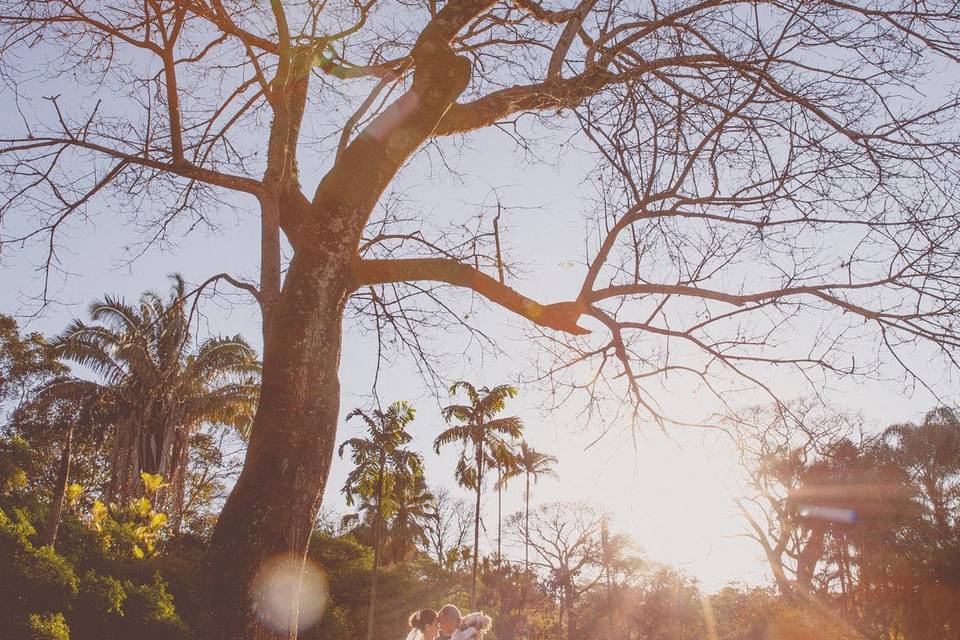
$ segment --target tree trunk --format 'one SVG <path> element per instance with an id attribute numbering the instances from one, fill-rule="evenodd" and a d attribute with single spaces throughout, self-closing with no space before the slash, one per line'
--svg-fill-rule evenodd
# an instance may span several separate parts
<path id="1" fill-rule="evenodd" d="M 367 640 L 373 640 L 375 616 L 375 609 L 377 600 L 381 539 L 381 531 L 378 523 L 376 527 L 373 566 L 371 582 L 370 596 L 368 610 L 367 631 L 366 636 Z"/>
<path id="2" fill-rule="evenodd" d="M 498 495 L 497 528 L 497 564 L 500 565 L 502 558 L 502 485 L 502 468 L 498 466 L 498 472 L 497 491 Z"/>
<path id="3" fill-rule="evenodd" d="M 476 462 L 478 471 L 477 478 L 475 509 L 474 536 L 474 549 L 472 567 L 472 576 L 470 606 L 472 612 L 477 610 L 478 563 L 479 559 L 479 530 L 481 501 L 483 464 L 482 453 L 478 453 L 476 457 Z"/>
<path id="4" fill-rule="evenodd" d="M 578 640 L 575 619 L 575 609 L 572 594 L 573 588 L 572 586 L 564 592 L 567 599 L 566 609 L 567 611 L 567 640 Z"/>
<path id="5" fill-rule="evenodd" d="M 184 514 L 187 469 L 189 460 L 189 446 L 192 428 L 185 425 L 177 429 L 178 433 L 174 443 L 169 480 L 170 484 L 170 512 L 172 523 L 172 531 L 177 535 L 181 534 Z"/>
<path id="6" fill-rule="evenodd" d="M 529 536 L 530 506 L 530 473 L 527 471 L 526 476 L 525 511 L 525 562 L 526 568 L 528 571 L 530 566 L 529 555 Z"/>
<path id="7" fill-rule="evenodd" d="M 374 524 L 374 554 L 370 596 L 369 601 L 366 640 L 373 640 L 374 627 L 380 557 L 382 540 L 382 512 L 381 507 L 383 496 L 385 457 L 385 452 L 381 449 L 380 458 L 380 468 L 377 483 L 376 510 Z"/>
<path id="8" fill-rule="evenodd" d="M 283 181 L 272 190 L 279 199 L 278 221 L 295 251 L 277 300 L 263 300 L 264 340 L 260 401 L 242 473 L 225 504 L 212 539 L 208 559 L 208 629 L 204 637 L 213 640 L 241 640 L 294 639 L 297 634 L 297 603 L 289 603 L 279 625 L 265 623 L 255 608 L 265 595 L 261 583 L 254 581 L 259 569 L 270 559 L 280 555 L 303 563 L 333 454 L 339 413 L 339 367 L 343 309 L 356 283 L 353 266 L 363 228 L 381 195 L 406 160 L 428 137 L 469 82 L 471 62 L 454 54 L 449 44 L 464 25 L 493 3 L 489 0 L 444 4 L 418 39 L 411 55 L 417 67 L 409 90 L 375 119 L 343 151 L 318 186 L 312 202 L 300 192 L 294 153 L 311 68 L 306 63 L 286 86 L 292 107 L 276 114 L 271 137 L 271 159 L 265 172 L 265 181 Z M 265 248 L 273 252 L 272 240 L 264 240 Z M 269 192 L 261 197 L 271 206 Z"/>
<path id="9" fill-rule="evenodd" d="M 296 637 L 298 608 L 295 602 L 271 623 L 261 618 L 255 609 L 265 596 L 263 582 L 254 583 L 258 570 L 269 560 L 281 555 L 303 563 L 333 454 L 339 410 L 339 386 L 338 373 L 341 344 L 341 318 L 350 287 L 351 238 L 336 236 L 313 251 L 299 250 L 293 259 L 265 339 L 261 397 L 242 472 L 222 511 L 211 542 L 208 562 L 210 603 L 207 638 L 243 640 Z"/>
<path id="10" fill-rule="evenodd" d="M 107 502 L 124 505 L 135 495 L 139 477 L 135 478 L 142 428 L 137 416 L 131 416 L 118 425 L 114 433 L 114 446 L 111 463 L 111 473 L 107 493 Z"/>
<path id="11" fill-rule="evenodd" d="M 822 559 L 825 543 L 826 529 L 820 526 L 813 528 L 809 539 L 797 556 L 797 586 L 801 595 L 808 596 L 812 593 L 812 585 L 817 563 Z"/>
<path id="12" fill-rule="evenodd" d="M 791 598 L 795 595 L 794 585 L 787 575 L 783 565 L 782 557 L 778 555 L 771 549 L 765 546 L 764 551 L 776 585 L 781 595 L 787 598 Z"/>
<path id="13" fill-rule="evenodd" d="M 68 484 L 72 459 L 73 426 L 68 429 L 62 448 L 61 458 L 54 495 L 51 504 L 44 537 L 43 544 L 54 547 L 65 500 L 65 494 Z"/>
<path id="14" fill-rule="evenodd" d="M 556 637 L 559 640 L 563 638 L 563 624 L 566 600 L 563 592 L 563 588 L 561 585 L 559 596 L 559 607 L 557 628 Z"/>

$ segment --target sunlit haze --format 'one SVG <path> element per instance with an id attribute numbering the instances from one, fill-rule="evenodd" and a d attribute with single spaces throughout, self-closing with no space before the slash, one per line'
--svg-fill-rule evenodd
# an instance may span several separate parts
<path id="1" fill-rule="evenodd" d="M 745 528 L 732 503 L 741 490 L 735 457 L 728 441 L 720 433 L 677 427 L 662 431 L 650 422 L 633 431 L 625 416 L 618 425 L 588 424 L 574 401 L 558 411 L 543 411 L 551 402 L 532 384 L 507 406 L 527 424 L 527 438 L 534 446 L 559 457 L 559 480 L 544 478 L 536 488 L 535 501 L 582 500 L 609 511 L 616 526 L 632 536 L 649 560 L 679 566 L 712 588 L 733 580 L 764 584 L 769 578 L 757 545 L 743 537 Z M 142 235 L 133 226 L 115 227 L 116 213 L 105 211 L 73 225 L 63 239 L 59 274 L 53 275 L 52 303 L 41 309 L 31 296 L 37 290 L 42 249 L 12 253 L 4 259 L 4 277 L 0 283 L 0 311 L 20 315 L 27 328 L 56 334 L 71 318 L 84 315 L 88 301 L 107 292 L 134 300 L 145 287 L 165 292 L 168 273 L 179 272 L 194 284 L 222 271 L 253 277 L 258 265 L 258 240 L 251 213 L 241 209 L 225 213 L 217 230 L 197 229 L 163 250 L 152 248 L 134 259 Z M 445 216 L 491 215 L 491 185 L 498 186 L 501 199 L 510 207 L 505 222 L 523 243 L 520 290 L 534 292 L 545 300 L 560 299 L 576 284 L 582 253 L 583 212 L 592 188 L 577 181 L 583 156 L 570 150 L 557 166 L 533 165 L 516 160 L 505 137 L 489 132 L 480 135 L 468 161 L 475 175 L 448 182 L 423 152 L 405 176 L 413 201 Z M 409 356 L 391 354 L 392 364 L 382 370 L 377 391 L 382 403 L 408 398 L 419 409 L 412 429 L 415 447 L 425 454 L 430 481 L 468 499 L 470 494 L 453 483 L 454 451 L 434 455 L 431 442 L 444 425 L 438 410 L 449 398 L 431 394 Z M 518 380 L 530 363 L 532 349 L 524 336 L 522 321 L 477 302 L 483 329 L 501 338 L 504 353 L 463 352 L 464 337 L 455 333 L 449 343 L 439 336 L 441 348 L 451 351 L 449 379 L 472 379 L 483 385 Z M 904 397 L 904 385 L 860 382 L 827 393 L 843 410 L 862 414 L 876 429 L 903 420 L 918 420 L 935 401 L 921 387 Z M 341 367 L 343 386 L 342 415 L 355 407 L 370 407 L 376 345 L 365 332 L 351 332 L 349 320 Z M 240 333 L 254 344 L 260 344 L 259 316 L 252 302 L 226 287 L 219 288 L 228 294 L 203 303 L 202 334 Z M 715 409 L 714 398 L 682 384 L 671 393 L 672 410 L 697 415 Z M 349 465 L 335 458 L 324 498 L 324 510 L 346 512 L 340 489 Z M 488 550 L 496 544 L 496 493 L 485 493 L 483 543 Z M 504 514 L 522 508 L 522 487 L 518 484 L 504 492 Z M 337 441 L 360 432 L 359 424 L 341 426 Z M 752 402 L 770 401 L 758 393 Z M 610 432 L 597 439 L 604 426 Z"/>

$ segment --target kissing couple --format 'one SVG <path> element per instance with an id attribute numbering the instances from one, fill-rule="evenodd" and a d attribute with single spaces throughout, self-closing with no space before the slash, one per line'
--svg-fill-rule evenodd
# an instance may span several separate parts
<path id="1" fill-rule="evenodd" d="M 481 612 L 475 612 L 462 616 L 456 605 L 448 604 L 441 608 L 439 612 L 432 609 L 423 609 L 412 614 L 409 619 L 410 631 L 405 640 L 483 640 L 483 634 L 490 626 L 493 620 Z"/>

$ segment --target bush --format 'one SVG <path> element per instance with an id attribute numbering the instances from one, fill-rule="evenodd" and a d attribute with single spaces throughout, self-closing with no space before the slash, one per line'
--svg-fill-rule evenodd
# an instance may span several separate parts
<path id="1" fill-rule="evenodd" d="M 22 512 L 14 512 L 15 521 L 0 509 L 0 574 L 3 578 L 0 582 L 0 629 L 8 630 L 13 638 L 69 639 L 69 632 L 61 612 L 67 609 L 78 593 L 78 582 L 72 567 L 49 547 L 35 548 L 29 539 L 36 533 Z"/>
<path id="2" fill-rule="evenodd" d="M 50 547 L 35 548 L 29 538 L 35 531 L 20 513 L 16 522 L 0 510 L 0 572 L 5 578 L 0 584 L 0 596 L 5 604 L 4 611 L 19 617 L 31 612 L 50 613 L 64 610 L 76 595 L 78 590 L 78 582 L 72 567 Z"/>
<path id="3" fill-rule="evenodd" d="M 126 580 L 123 587 L 127 594 L 127 601 L 124 607 L 124 619 L 125 633 L 119 637 L 127 638 L 136 636 L 140 640 L 171 640 L 188 637 L 187 629 L 176 612 L 173 597 L 169 592 L 166 584 L 159 574 L 155 574 L 151 584 L 136 585 Z"/>
<path id="4" fill-rule="evenodd" d="M 69 640 L 70 636 L 69 629 L 61 613 L 45 615 L 31 614 L 28 621 L 29 635 L 30 640 Z"/>
<path id="5" fill-rule="evenodd" d="M 81 585 L 81 593 L 68 617 L 74 640 L 126 640 L 131 637 L 140 640 L 175 640 L 189 637 L 187 629 L 175 610 L 173 598 L 159 574 L 155 574 L 152 581 L 146 584 L 138 584 L 128 580 L 121 581 L 111 576 L 102 576 L 89 571 L 83 578 Z"/>
<path id="6" fill-rule="evenodd" d="M 123 606 L 127 598 L 127 594 L 120 581 L 110 576 L 100 576 L 89 570 L 83 577 L 80 584 L 80 593 L 69 616 L 69 621 L 75 640 L 79 638 L 104 638 L 113 637 L 113 631 L 121 624 L 124 613 Z"/>

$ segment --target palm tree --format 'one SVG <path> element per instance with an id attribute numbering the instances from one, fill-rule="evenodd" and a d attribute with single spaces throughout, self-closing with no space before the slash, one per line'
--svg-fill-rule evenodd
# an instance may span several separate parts
<path id="1" fill-rule="evenodd" d="M 338 453 L 342 457 L 347 446 L 352 450 L 351 457 L 354 468 L 349 474 L 342 489 L 348 505 L 353 506 L 359 497 L 367 504 L 367 516 L 372 522 L 374 533 L 374 558 L 368 614 L 367 640 L 372 640 L 384 522 L 396 513 L 398 502 L 398 489 L 404 482 L 414 482 L 416 477 L 422 477 L 422 461 L 421 456 L 403 447 L 413 439 L 405 428 L 415 418 L 415 410 L 405 401 L 398 401 L 391 404 L 386 411 L 374 410 L 371 416 L 357 408 L 347 416 L 347 420 L 357 416 L 367 424 L 368 438 L 351 438 L 340 445 Z"/>
<path id="2" fill-rule="evenodd" d="M 381 535 L 381 550 L 379 565 L 382 567 L 408 559 L 416 544 L 426 544 L 428 537 L 428 530 L 437 517 L 433 507 L 434 497 L 428 490 L 422 476 L 399 475 L 395 483 L 394 508 L 392 517 L 382 519 L 385 529 Z M 376 498 L 357 494 L 355 500 L 356 512 L 344 515 L 341 519 L 341 526 L 349 528 L 349 532 L 359 543 L 375 547 Z"/>
<path id="3" fill-rule="evenodd" d="M 445 407 L 442 412 L 447 423 L 458 422 L 441 433 L 434 441 L 435 452 L 439 453 L 441 446 L 455 442 L 462 443 L 463 447 L 455 472 L 456 479 L 460 485 L 475 491 L 474 538 L 472 565 L 471 609 L 476 609 L 477 580 L 478 576 L 480 508 L 485 468 L 496 464 L 496 455 L 502 448 L 507 439 L 518 439 L 522 433 L 523 425 L 518 417 L 495 418 L 505 407 L 506 400 L 517 395 L 516 386 L 502 385 L 489 389 L 485 387 L 478 390 L 469 382 L 459 381 L 450 386 L 451 396 L 462 390 L 466 393 L 470 404 L 455 404 Z"/>
<path id="4" fill-rule="evenodd" d="M 524 474 L 526 483 L 525 496 L 525 566 L 529 570 L 529 525 L 530 509 L 531 479 L 536 483 L 539 478 L 544 476 L 557 477 L 556 473 L 552 467 L 559 462 L 555 456 L 540 452 L 532 448 L 525 441 L 520 443 L 519 450 L 516 455 L 513 467 L 505 473 L 498 483 L 499 487 L 504 485 L 514 478 Z"/>
<path id="5" fill-rule="evenodd" d="M 422 475 L 413 478 L 403 477 L 397 486 L 394 515 L 389 524 L 388 536 L 390 552 L 390 561 L 401 562 L 407 559 L 417 544 L 426 544 L 428 527 L 436 517 L 432 507 L 434 496 L 428 489 Z"/>
<path id="6" fill-rule="evenodd" d="M 123 503 L 138 492 L 141 471 L 167 478 L 171 485 L 174 529 L 178 529 L 182 512 L 188 448 L 191 435 L 205 422 L 231 425 L 246 437 L 259 397 L 260 365 L 252 348 L 240 336 L 210 338 L 195 348 L 186 306 L 186 284 L 179 275 L 174 275 L 171 293 L 167 302 L 154 292 L 144 292 L 137 307 L 110 296 L 90 304 L 90 325 L 76 319 L 52 344 L 58 356 L 92 370 L 101 380 L 95 383 L 98 403 L 110 405 L 116 418 L 112 433 L 113 445 L 108 500 Z"/>

